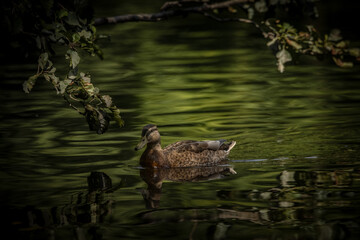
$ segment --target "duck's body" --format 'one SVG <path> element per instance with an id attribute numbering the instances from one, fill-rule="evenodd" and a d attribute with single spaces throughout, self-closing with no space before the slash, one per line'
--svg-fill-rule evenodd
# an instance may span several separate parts
<path id="1" fill-rule="evenodd" d="M 177 142 L 167 146 L 163 150 L 161 147 L 160 135 L 155 125 L 149 124 L 144 127 L 142 133 L 142 139 L 135 149 L 138 150 L 147 145 L 146 149 L 141 156 L 140 163 L 142 167 L 159 168 L 188 167 L 201 166 L 210 166 L 217 165 L 226 159 L 231 149 L 235 146 L 236 142 L 232 141 L 229 143 L 225 143 L 225 140 L 205 141 L 194 141 L 190 140 Z"/>

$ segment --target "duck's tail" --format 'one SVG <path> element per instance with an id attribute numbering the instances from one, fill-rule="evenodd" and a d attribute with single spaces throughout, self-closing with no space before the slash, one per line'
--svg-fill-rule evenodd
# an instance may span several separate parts
<path id="1" fill-rule="evenodd" d="M 234 146 L 236 145 L 236 141 L 231 141 L 229 145 L 228 144 L 228 149 L 225 151 L 229 153 Z"/>

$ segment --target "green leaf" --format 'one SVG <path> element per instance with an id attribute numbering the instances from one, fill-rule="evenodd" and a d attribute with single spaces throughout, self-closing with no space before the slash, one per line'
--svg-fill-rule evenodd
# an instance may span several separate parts
<path id="1" fill-rule="evenodd" d="M 68 11 L 65 9 L 61 9 L 58 14 L 58 16 L 60 19 L 64 17 L 68 16 Z"/>
<path id="2" fill-rule="evenodd" d="M 312 48 L 312 52 L 316 54 L 323 54 L 323 52 L 315 45 L 313 45 Z"/>
<path id="3" fill-rule="evenodd" d="M 77 14 L 74 12 L 70 12 L 72 11 L 68 12 L 68 15 L 64 18 L 66 23 L 73 26 L 79 26 L 80 28 L 80 25 Z"/>
<path id="4" fill-rule="evenodd" d="M 349 50 L 349 54 L 352 56 L 357 58 L 360 57 L 360 48 L 350 48 Z"/>
<path id="5" fill-rule="evenodd" d="M 285 68 L 284 64 L 287 62 L 292 61 L 292 59 L 291 55 L 284 47 L 283 49 L 278 52 L 277 52 L 276 56 L 278 60 L 278 70 L 282 73 L 283 73 Z"/>
<path id="6" fill-rule="evenodd" d="M 50 74 L 49 76 L 53 85 L 56 86 L 57 86 L 59 82 L 59 78 L 54 75 L 56 74 Z"/>
<path id="7" fill-rule="evenodd" d="M 345 62 L 340 59 L 341 58 L 333 57 L 333 61 L 340 67 L 345 68 L 351 68 L 353 67 L 353 63 L 351 62 Z"/>
<path id="8" fill-rule="evenodd" d="M 298 50 L 302 49 L 302 45 L 301 45 L 295 41 L 291 40 L 287 38 L 285 38 L 286 42 L 295 49 Z"/>
<path id="9" fill-rule="evenodd" d="M 62 81 L 61 80 L 59 84 L 60 88 L 60 93 L 63 94 L 64 94 L 67 87 L 72 81 L 73 80 L 67 79 L 66 79 Z"/>
<path id="10" fill-rule="evenodd" d="M 44 73 L 43 76 L 45 79 L 45 80 L 50 82 L 50 75 L 48 73 Z"/>
<path id="11" fill-rule="evenodd" d="M 88 40 L 89 39 L 91 38 L 92 34 L 90 31 L 82 30 L 79 34 L 80 37 L 83 37 Z"/>
<path id="12" fill-rule="evenodd" d="M 118 125 L 119 126 L 121 127 L 124 126 L 124 122 L 121 117 L 120 114 L 120 110 L 118 108 L 114 107 L 110 108 L 111 112 L 112 110 L 113 115 L 113 119 Z"/>
<path id="13" fill-rule="evenodd" d="M 84 81 L 84 88 L 89 95 L 92 96 L 97 95 L 99 93 L 99 89 L 98 88 L 93 86 L 93 84 L 89 83 L 85 83 Z"/>
<path id="14" fill-rule="evenodd" d="M 67 51 L 66 58 L 69 59 L 70 59 L 70 67 L 74 68 L 78 65 L 80 61 L 80 57 L 77 52 L 78 51 L 75 51 L 70 49 Z"/>
<path id="15" fill-rule="evenodd" d="M 105 103 L 106 107 L 110 108 L 112 105 L 112 98 L 108 95 L 103 95 L 102 97 L 101 95 L 101 100 Z"/>
<path id="16" fill-rule="evenodd" d="M 332 29 L 329 35 L 328 40 L 330 41 L 337 42 L 341 40 L 342 40 L 341 31 L 338 29 Z"/>
<path id="17" fill-rule="evenodd" d="M 40 76 L 37 74 L 35 75 L 34 75 L 28 78 L 28 80 L 24 81 L 23 85 L 23 89 L 25 93 L 30 93 L 31 90 L 35 84 L 37 79 Z"/>
<path id="18" fill-rule="evenodd" d="M 103 134 L 108 128 L 110 119 L 109 118 L 106 112 L 101 109 L 98 109 L 94 107 L 89 104 L 88 103 L 85 107 L 85 113 L 86 119 L 89 125 L 90 130 L 94 130 L 95 131 L 99 134 Z"/>
<path id="19" fill-rule="evenodd" d="M 248 18 L 251 19 L 253 19 L 254 15 L 255 12 L 253 8 L 252 9 L 251 7 L 247 9 L 248 14 Z"/>
<path id="20" fill-rule="evenodd" d="M 80 33 L 74 33 L 72 36 L 72 40 L 74 43 L 78 42 L 81 38 L 82 37 L 78 34 Z"/>
<path id="21" fill-rule="evenodd" d="M 268 47 L 276 43 L 278 39 L 277 38 L 273 38 L 271 41 L 267 42 L 267 45 Z"/>
<path id="22" fill-rule="evenodd" d="M 93 34 L 96 35 L 96 27 L 92 25 L 90 25 L 90 28 Z"/>
<path id="23" fill-rule="evenodd" d="M 255 2 L 254 6 L 257 11 L 261 13 L 267 12 L 268 10 L 267 4 L 266 4 L 265 0 L 262 0 Z"/>
<path id="24" fill-rule="evenodd" d="M 335 46 L 339 48 L 346 48 L 348 46 L 348 42 L 344 41 L 339 41 L 341 42 L 338 42 Z"/>
<path id="25" fill-rule="evenodd" d="M 40 55 L 38 59 L 38 63 L 41 69 L 44 69 L 46 65 L 46 64 L 48 61 L 48 57 L 49 57 L 47 52 L 45 52 L 41 54 Z"/>
<path id="26" fill-rule="evenodd" d="M 56 68 L 54 67 L 52 67 L 49 72 L 50 73 L 55 73 L 56 72 Z"/>
<path id="27" fill-rule="evenodd" d="M 84 82 L 89 83 L 91 82 L 91 78 L 89 74 L 86 74 L 82 72 L 80 73 L 80 77 Z"/>

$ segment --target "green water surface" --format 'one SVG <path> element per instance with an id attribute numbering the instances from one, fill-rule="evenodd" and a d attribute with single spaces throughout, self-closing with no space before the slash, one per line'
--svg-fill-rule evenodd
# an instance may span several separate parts
<path id="1" fill-rule="evenodd" d="M 125 127 L 119 129 L 113 124 L 103 136 L 90 132 L 84 119 L 66 104 L 45 81 L 39 81 L 30 95 L 22 92 L 21 83 L 36 71 L 34 64 L 2 64 L 1 69 L 0 159 L 1 203 L 3 225 L 11 232 L 12 239 L 322 239 L 358 239 L 360 219 L 360 78 L 359 68 L 341 69 L 333 65 L 302 57 L 299 64 L 287 66 L 283 75 L 277 71 L 275 58 L 256 31 L 247 26 L 231 23 L 225 24 L 210 22 L 197 16 L 158 23 L 133 23 L 99 27 L 98 32 L 111 34 L 111 41 L 102 41 L 105 61 L 83 55 L 79 70 L 90 71 L 93 82 L 105 94 L 111 95 L 125 121 Z M 141 153 L 133 150 L 139 140 L 142 127 L 149 123 L 157 124 L 165 145 L 181 140 L 200 140 L 221 139 L 236 140 L 237 144 L 231 153 L 229 165 L 214 168 L 175 170 L 148 172 L 140 169 L 138 163 Z M 112 180 L 111 189 L 88 189 L 88 179 L 92 171 L 104 173 Z M 60 65 L 65 61 L 60 53 L 54 60 Z"/>

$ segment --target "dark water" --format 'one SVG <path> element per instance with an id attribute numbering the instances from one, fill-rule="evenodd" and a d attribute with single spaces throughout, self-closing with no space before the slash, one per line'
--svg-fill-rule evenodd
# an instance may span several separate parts
<path id="1" fill-rule="evenodd" d="M 360 227 L 360 107 L 360 74 L 358 68 L 344 69 L 302 57 L 299 65 L 287 67 L 283 75 L 277 72 L 274 58 L 256 32 L 242 25 L 213 23 L 194 18 L 158 23 L 134 23 L 98 28 L 103 33 L 111 33 L 111 42 L 102 42 L 106 60 L 102 61 L 84 56 L 79 68 L 91 72 L 94 83 L 105 94 L 110 94 L 121 110 L 127 126 L 121 129 L 112 126 L 106 134 L 98 135 L 89 131 L 84 118 L 69 108 L 45 81 L 39 82 L 29 96 L 21 91 L 21 83 L 37 70 L 35 65 L 6 64 L 1 66 L 1 108 L 0 123 L 1 145 L 0 162 L 2 226 L 11 232 L 11 239 L 184 239 L 357 239 Z M 147 171 L 137 168 L 141 152 L 132 151 L 140 136 L 142 126 L 148 123 L 156 123 L 162 135 L 163 146 L 179 140 L 196 139 L 221 139 L 236 140 L 237 144 L 231 153 L 229 165 L 212 168 L 202 168 Z M 63 59 L 60 54 L 56 60 L 61 64 Z"/>

